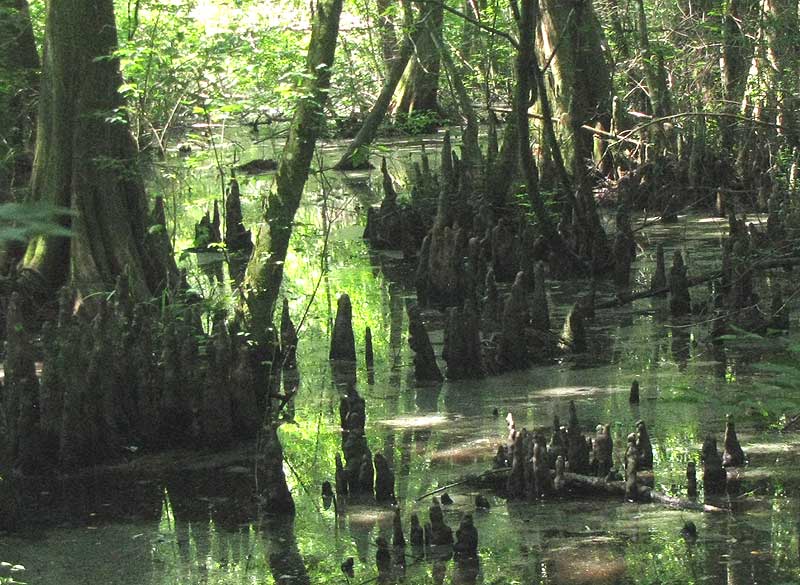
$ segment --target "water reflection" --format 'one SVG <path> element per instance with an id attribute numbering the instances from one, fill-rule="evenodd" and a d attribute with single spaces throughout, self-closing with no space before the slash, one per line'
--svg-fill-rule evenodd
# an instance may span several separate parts
<path id="1" fill-rule="evenodd" d="M 647 421 L 656 451 L 655 485 L 683 494 L 685 467 L 707 432 L 721 437 L 726 410 L 734 410 L 752 462 L 725 515 L 671 512 L 656 506 L 625 504 L 615 500 L 506 503 L 491 497 L 493 508 L 474 514 L 480 537 L 481 560 L 419 559 L 409 546 L 402 555 L 391 549 L 391 579 L 408 583 L 704 583 L 721 584 L 793 582 L 800 576 L 797 451 L 783 438 L 760 426 L 744 407 L 761 405 L 771 395 L 756 383 L 764 377 L 750 365 L 760 354 L 728 344 L 693 347 L 692 339 L 704 339 L 705 329 L 670 326 L 662 299 L 643 300 L 621 310 L 599 311 L 590 328 L 594 348 L 578 368 L 569 360 L 482 381 L 417 387 L 410 378 L 403 302 L 413 291 L 401 282 L 410 269 L 397 255 L 369 253 L 359 239 L 359 230 L 334 230 L 327 264 L 332 268 L 310 308 L 297 351 L 301 377 L 284 375 L 283 393 L 298 395 L 286 405 L 287 421 L 280 430 L 298 513 L 294 524 L 266 521 L 255 494 L 252 448 L 245 445 L 235 457 L 179 453 L 154 459 L 149 466 L 106 477 L 90 473 L 83 478 L 24 486 L 26 518 L 34 518 L 44 527 L 37 542 L 0 535 L 1 561 L 18 562 L 37 572 L 38 583 L 77 582 L 61 579 L 57 568 L 77 558 L 98 557 L 97 551 L 135 551 L 137 563 L 110 579 L 99 561 L 119 558 L 111 553 L 84 568 L 84 581 L 125 584 L 210 583 L 344 583 L 341 564 L 353 556 L 356 583 L 377 578 L 377 539 L 391 540 L 392 510 L 384 507 L 340 503 L 342 514 L 320 508 L 319 493 L 322 481 L 333 481 L 334 456 L 341 448 L 338 397 L 359 390 L 367 405 L 367 438 L 371 452 L 383 452 L 392 464 L 405 526 L 412 511 L 426 519 L 429 500 L 414 500 L 439 485 L 485 469 L 494 444 L 505 436 L 502 416 L 509 410 L 528 428 L 549 425 L 553 412 L 565 414 L 567 401 L 575 398 L 584 427 L 611 421 L 618 451 L 638 418 Z M 357 346 L 362 349 L 364 327 L 372 327 L 376 359 L 374 378 L 359 378 L 363 371 L 350 363 L 330 366 L 327 358 L 332 302 L 337 292 L 347 292 L 353 300 Z M 309 276 L 309 265 L 317 266 L 321 251 L 314 231 L 287 261 L 287 284 L 294 317 L 302 314 L 318 280 Z M 656 225 L 650 237 L 667 243 L 667 254 L 685 236 L 693 244 L 692 271 L 706 270 L 715 251 L 703 226 L 688 220 L 675 230 Z M 554 327 L 560 324 L 582 283 L 550 283 Z M 448 525 L 456 527 L 462 514 L 474 512 L 475 489 L 457 487 L 450 491 L 455 502 L 443 510 Z M 642 381 L 642 404 L 630 407 L 626 391 L 634 377 Z M 698 526 L 698 540 L 690 545 L 679 533 L 688 518 Z M 321 219 L 317 207 L 299 217 L 316 230 Z M 638 282 L 649 282 L 650 264 L 640 260 Z"/>

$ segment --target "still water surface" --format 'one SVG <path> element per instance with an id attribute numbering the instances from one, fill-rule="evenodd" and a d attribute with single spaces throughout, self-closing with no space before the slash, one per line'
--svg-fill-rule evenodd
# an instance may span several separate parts
<path id="1" fill-rule="evenodd" d="M 656 488 L 677 495 L 685 494 L 684 470 L 709 432 L 721 440 L 726 412 L 735 414 L 739 436 L 749 460 L 738 496 L 725 501 L 731 512 L 703 514 L 603 499 L 508 503 L 487 493 L 492 506 L 489 511 L 474 511 L 474 490 L 451 488 L 454 504 L 445 508 L 445 519 L 455 529 L 463 513 L 473 513 L 480 537 L 479 565 L 457 565 L 450 559 L 416 559 L 408 547 L 403 571 L 396 569 L 404 583 L 568 584 L 645 583 L 771 584 L 800 582 L 800 435 L 776 431 L 777 416 L 800 411 L 800 369 L 792 382 L 792 338 L 739 339 L 721 351 L 708 344 L 708 326 L 671 322 L 664 299 L 645 299 L 619 309 L 600 311 L 590 328 L 590 352 L 503 376 L 425 387 L 414 385 L 403 302 L 413 296 L 408 267 L 396 253 L 372 253 L 360 238 L 365 206 L 378 200 L 378 173 L 357 173 L 344 178 L 330 174 L 311 180 L 287 263 L 286 290 L 296 325 L 307 311 L 300 333 L 297 397 L 281 429 L 287 475 L 298 509 L 294 523 L 270 520 L 254 496 L 252 444 L 224 454 L 171 453 L 143 457 L 132 465 L 28 487 L 37 512 L 24 533 L 0 536 L 0 560 L 25 566 L 14 578 L 32 585 L 106 584 L 111 585 L 348 583 L 339 565 L 347 556 L 355 558 L 355 584 L 375 581 L 375 539 L 391 536 L 391 510 L 375 506 L 351 505 L 341 519 L 321 505 L 320 484 L 333 479 L 334 457 L 341 443 L 338 421 L 339 394 L 327 359 L 329 332 L 338 293 L 347 292 L 352 298 L 357 344 L 362 353 L 364 328 L 371 327 L 377 358 L 373 377 L 360 360 L 357 371 L 358 389 L 367 402 L 367 430 L 371 451 L 384 453 L 392 464 L 406 528 L 412 510 L 426 520 L 430 499 L 414 502 L 418 496 L 469 473 L 487 470 L 497 443 L 505 437 L 504 413 L 512 411 L 519 427 L 549 427 L 554 412 L 565 421 L 569 400 L 575 400 L 585 433 L 600 423 L 612 423 L 616 462 L 620 464 L 626 436 L 640 417 L 647 422 L 654 448 Z M 714 267 L 724 223 L 689 215 L 674 226 L 653 226 L 638 233 L 642 253 L 635 265 L 635 282 L 642 288 L 649 282 L 657 242 L 685 250 L 692 275 Z M 203 164 L 197 173 L 173 166 L 161 173 L 151 189 L 163 189 L 177 216 L 175 239 L 179 249 L 189 247 L 191 223 L 205 208 L 218 183 L 203 178 Z M 559 327 L 584 282 L 549 282 L 552 320 Z M 270 185 L 270 175 L 244 183 L 248 218 L 257 218 L 256 195 Z M 406 159 L 418 152 L 418 145 L 393 145 L 393 168 L 400 180 Z M 441 316 L 426 312 L 437 353 L 441 349 Z M 634 377 L 641 381 L 642 404 L 629 406 L 627 391 Z M 787 376 L 760 367 L 765 359 L 787 365 L 789 384 L 774 385 Z M 699 538 L 691 545 L 679 535 L 686 520 L 696 523 Z M 793 275 L 776 273 L 762 283 L 764 299 L 775 282 L 787 283 Z M 211 286 L 198 275 L 193 284 L 209 293 Z"/>

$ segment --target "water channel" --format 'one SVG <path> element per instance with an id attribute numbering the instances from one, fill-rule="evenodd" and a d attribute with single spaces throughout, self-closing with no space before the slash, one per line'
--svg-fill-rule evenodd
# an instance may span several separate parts
<path id="1" fill-rule="evenodd" d="M 589 352 L 502 376 L 422 387 L 414 384 L 404 302 L 414 295 L 410 272 L 399 253 L 372 252 L 361 238 L 366 206 L 380 200 L 380 174 L 375 171 L 341 176 L 329 171 L 311 179 L 286 266 L 285 290 L 299 334 L 297 396 L 280 431 L 286 459 L 285 471 L 298 508 L 294 524 L 271 520 L 255 498 L 253 444 L 223 453 L 174 452 L 137 457 L 129 464 L 88 471 L 78 478 L 39 480 L 26 487 L 37 511 L 21 533 L 0 535 L 0 561 L 25 566 L 25 571 L 0 570 L 29 585 L 105 584 L 109 585 L 367 583 L 376 578 L 375 539 L 391 535 L 391 509 L 369 505 L 350 506 L 341 518 L 321 505 L 320 484 L 333 478 L 334 458 L 341 445 L 338 414 L 339 396 L 327 358 L 329 334 L 337 294 L 347 292 L 352 298 L 357 346 L 362 353 L 365 326 L 372 329 L 376 355 L 374 377 L 367 373 L 361 352 L 357 369 L 358 388 L 367 405 L 367 430 L 371 451 L 385 453 L 396 473 L 396 491 L 405 523 L 413 510 L 426 519 L 430 498 L 416 503 L 416 498 L 440 485 L 489 468 L 496 446 L 506 435 L 504 414 L 512 412 L 519 427 L 548 428 L 555 412 L 565 419 L 569 400 L 575 400 L 584 433 L 601 423 L 612 423 L 616 462 L 620 465 L 626 436 L 639 418 L 647 422 L 654 448 L 656 488 L 669 494 L 685 494 L 685 468 L 709 432 L 721 439 L 726 413 L 733 413 L 748 461 L 739 495 L 726 500 L 730 513 L 696 513 L 605 498 L 510 503 L 487 492 L 492 508 L 475 511 L 473 489 L 456 487 L 449 491 L 455 503 L 445 508 L 445 519 L 454 529 L 465 511 L 473 513 L 480 538 L 480 564 L 460 567 L 451 560 L 415 559 L 408 548 L 402 583 L 569 584 L 800 583 L 800 435 L 779 432 L 781 414 L 800 412 L 800 370 L 793 370 L 795 335 L 757 339 L 741 334 L 720 350 L 709 343 L 708 325 L 671 322 L 665 299 L 644 299 L 622 308 L 599 311 L 589 330 Z M 691 275 L 716 266 L 725 221 L 691 214 L 672 226 L 654 225 L 637 233 L 640 255 L 634 266 L 637 289 L 648 285 L 657 243 L 686 252 Z M 151 183 L 151 191 L 163 190 L 173 216 L 177 249 L 189 248 L 193 224 L 219 190 L 210 159 L 200 158 L 193 169 L 171 161 Z M 558 328 L 585 281 L 548 282 L 552 323 Z M 401 182 L 408 160 L 419 155 L 418 140 L 388 144 L 392 170 Z M 243 182 L 249 220 L 258 216 L 257 195 L 270 186 L 271 174 Z M 442 317 L 434 311 L 424 313 L 438 354 L 442 343 Z M 641 382 L 642 403 L 631 407 L 627 392 L 634 377 Z M 687 543 L 679 532 L 686 521 L 697 524 L 697 542 Z M 339 564 L 348 557 L 355 558 L 355 578 L 348 581 Z M 791 283 L 793 273 L 775 273 L 759 284 Z M 209 294 L 210 284 L 197 272 L 189 282 Z M 323 162 L 337 153 L 336 144 L 323 147 Z M 708 294 L 704 287 L 697 287 L 695 301 Z M 266 149 L 257 147 L 248 153 L 263 156 Z M 437 137 L 426 138 L 429 148 L 434 149 Z M 224 304 L 228 292 L 215 291 Z"/>

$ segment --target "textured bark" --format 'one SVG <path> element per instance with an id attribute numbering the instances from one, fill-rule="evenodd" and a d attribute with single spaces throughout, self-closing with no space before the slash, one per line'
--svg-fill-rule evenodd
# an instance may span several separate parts
<path id="1" fill-rule="evenodd" d="M 136 151 L 128 126 L 120 112 L 123 105 L 118 89 L 122 82 L 118 60 L 110 57 L 118 46 L 112 0 L 52 0 L 48 6 L 36 149 L 32 182 L 32 199 L 72 209 L 74 216 L 65 221 L 73 231 L 73 237 L 40 236 L 30 241 L 21 268 L 36 273 L 52 291 L 69 281 L 81 293 L 112 289 L 117 275 L 127 273 L 135 298 L 149 298 L 168 285 L 177 282 L 177 270 L 171 256 L 158 253 L 155 239 L 148 238 L 148 218 L 146 195 L 136 159 Z"/>
<path id="2" fill-rule="evenodd" d="M 644 65 L 645 74 L 649 90 L 652 112 L 655 117 L 662 117 L 670 115 L 672 110 L 671 97 L 668 88 L 662 55 L 652 50 L 650 45 L 645 10 L 643 0 L 637 0 L 639 44 L 639 48 Z M 662 154 L 668 147 L 666 134 L 663 126 L 657 125 L 655 129 L 656 134 L 654 138 L 658 154 Z"/>
<path id="3" fill-rule="evenodd" d="M 376 0 L 378 15 L 377 19 L 381 44 L 381 51 L 384 62 L 388 72 L 392 67 L 396 56 L 395 52 L 398 41 L 391 15 L 392 0 Z"/>
<path id="4" fill-rule="evenodd" d="M 749 42 L 740 24 L 742 18 L 746 10 L 746 5 L 750 0 L 729 0 L 723 23 L 723 42 L 721 60 L 721 79 L 723 87 L 723 98 L 725 102 L 725 111 L 733 114 L 737 113 L 738 108 L 742 101 L 746 84 L 748 65 Z M 734 144 L 734 138 L 735 122 L 729 119 L 723 118 L 719 120 L 722 139 L 722 152 L 730 152 Z"/>
<path id="5" fill-rule="evenodd" d="M 521 15 L 518 23 L 519 31 L 519 47 L 516 65 L 517 79 L 514 100 L 513 116 L 516 123 L 519 138 L 517 142 L 521 167 L 525 178 L 529 201 L 538 221 L 538 226 L 553 251 L 563 255 L 566 262 L 575 270 L 585 269 L 584 263 L 577 256 L 558 231 L 549 216 L 539 189 L 539 178 L 530 143 L 530 131 L 528 111 L 531 92 L 531 72 L 534 66 L 533 47 L 534 43 L 535 11 L 533 0 L 522 0 L 521 5 Z"/>
<path id="6" fill-rule="evenodd" d="M 796 37 L 798 28 L 798 4 L 796 0 L 763 0 L 765 34 L 767 42 L 767 59 L 769 63 L 770 90 L 777 93 L 778 118 L 777 123 L 783 127 L 781 131 L 785 136 L 790 147 L 797 147 L 800 136 L 796 128 L 798 102 L 798 75 L 800 71 L 797 60 L 800 53 Z"/>
<path id="7" fill-rule="evenodd" d="M 570 170 L 576 195 L 574 203 L 575 220 L 579 223 L 576 252 L 591 258 L 595 271 L 602 270 L 608 263 L 608 244 L 595 205 L 589 172 L 594 156 L 595 145 L 592 133 L 584 131 L 583 126 L 593 126 L 605 131 L 610 130 L 612 105 L 611 70 L 604 50 L 605 42 L 601 26 L 590 2 L 541 0 L 541 17 L 537 27 L 539 49 L 542 55 L 552 58 L 549 69 L 538 88 L 547 87 L 550 104 L 542 103 L 546 112 L 550 106 L 553 115 L 567 122 L 561 126 L 561 141 L 571 147 L 562 150 L 563 162 L 555 155 L 560 182 L 570 189 L 564 169 Z M 552 135 L 552 129 L 544 128 L 550 151 L 557 151 Z M 570 217 L 569 205 L 565 205 L 563 217 Z"/>
<path id="8" fill-rule="evenodd" d="M 276 188 L 270 193 L 256 238 L 254 251 L 248 266 L 244 284 L 245 299 L 250 313 L 251 329 L 257 340 L 262 343 L 268 340 L 283 274 L 283 265 L 287 252 L 295 214 L 299 206 L 306 181 L 317 138 L 324 124 L 324 108 L 327 98 L 343 0 L 321 0 L 316 5 L 306 66 L 308 77 L 301 92 L 304 97 L 299 100 L 277 171 Z"/>
<path id="9" fill-rule="evenodd" d="M 440 62 L 439 49 L 442 45 L 443 23 L 444 10 L 440 2 L 433 2 L 429 3 L 424 1 L 416 1 L 419 6 L 422 15 L 420 19 L 421 27 L 419 41 L 416 46 L 416 58 L 409 63 L 396 110 L 397 113 L 409 114 L 422 111 L 439 113 L 438 98 Z"/>
<path id="10" fill-rule="evenodd" d="M 32 105 L 36 91 L 40 62 L 36 48 L 28 9 L 27 0 L 0 0 L 0 201 L 10 200 L 9 188 L 24 177 L 18 177 L 15 160 L 27 147 L 27 142 L 33 133 L 34 109 Z"/>
<path id="11" fill-rule="evenodd" d="M 553 114 L 558 118 L 566 117 L 568 123 L 563 125 L 561 140 L 566 139 L 574 147 L 564 153 L 566 166 L 579 173 L 573 177 L 577 183 L 584 174 L 583 167 L 592 156 L 594 136 L 579 128 L 583 125 L 601 124 L 603 130 L 609 131 L 610 123 L 612 89 L 610 68 L 604 48 L 605 42 L 601 26 L 590 2 L 575 0 L 562 1 L 550 0 L 540 0 L 541 15 L 537 27 L 537 45 L 543 58 L 552 58 L 545 83 L 548 88 Z"/>
<path id="12" fill-rule="evenodd" d="M 381 91 L 358 132 L 334 168 L 339 170 L 366 167 L 369 163 L 369 154 L 367 148 L 375 138 L 379 127 L 389 109 L 390 103 L 395 91 L 412 54 L 413 46 L 411 39 L 406 37 L 397 56 L 393 58 L 389 64 L 388 73 Z"/>

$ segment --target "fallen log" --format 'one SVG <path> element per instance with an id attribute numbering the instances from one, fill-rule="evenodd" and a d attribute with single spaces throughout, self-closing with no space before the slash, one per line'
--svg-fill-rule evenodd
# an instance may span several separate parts
<path id="1" fill-rule="evenodd" d="M 588 491 L 613 496 L 625 497 L 625 481 L 607 481 L 603 478 L 566 472 L 564 475 L 566 491 Z M 707 512 L 726 512 L 723 508 L 687 499 L 667 495 L 659 492 L 645 485 L 640 484 L 637 486 L 638 492 L 638 501 L 657 503 L 676 509 Z"/>
<path id="2" fill-rule="evenodd" d="M 669 293 L 669 286 L 655 289 L 650 289 L 619 295 L 611 300 L 595 304 L 595 309 L 604 309 L 620 307 L 636 300 L 662 295 Z M 791 255 L 777 258 L 761 260 L 753 263 L 752 270 L 764 270 L 768 269 L 789 267 L 800 264 L 800 256 Z M 692 287 L 709 282 L 722 277 L 722 270 L 716 270 L 707 274 L 687 278 L 688 286 Z"/>
<path id="3" fill-rule="evenodd" d="M 563 488 L 556 492 L 556 496 L 579 492 L 589 495 L 611 496 L 625 498 L 625 481 L 608 481 L 604 478 L 566 472 L 563 475 Z M 641 483 L 638 487 L 638 501 L 644 503 L 648 502 L 663 505 L 674 509 L 703 512 L 716 513 L 727 512 L 724 508 L 688 499 L 671 496 L 657 491 Z M 511 468 L 506 467 L 491 470 L 481 474 L 468 475 L 458 481 L 440 487 L 418 497 L 415 501 L 419 502 L 423 499 L 457 486 L 466 485 L 476 488 L 504 491 L 506 487 L 507 478 Z"/>

